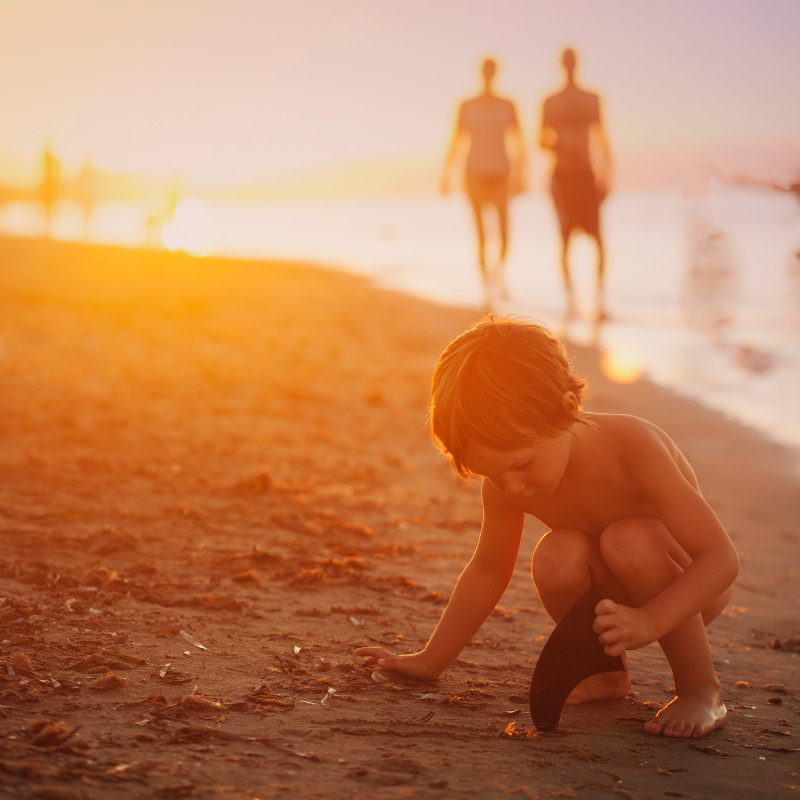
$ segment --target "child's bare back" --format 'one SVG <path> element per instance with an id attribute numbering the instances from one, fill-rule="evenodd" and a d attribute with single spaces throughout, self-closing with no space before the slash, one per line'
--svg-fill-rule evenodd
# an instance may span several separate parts
<path id="1" fill-rule="evenodd" d="M 360 648 L 366 662 L 424 677 L 437 677 L 455 658 L 496 605 L 512 576 L 526 512 L 538 518 L 552 529 L 540 540 L 533 557 L 533 579 L 544 607 L 557 622 L 588 586 L 585 561 L 590 556 L 606 599 L 597 605 L 594 629 L 609 656 L 659 641 L 672 667 L 677 697 L 644 727 L 648 732 L 676 736 L 703 736 L 727 721 L 704 627 L 727 604 L 739 565 L 732 543 L 700 492 L 692 468 L 668 436 L 655 426 L 635 417 L 581 412 L 582 380 L 575 378 L 558 345 L 541 327 L 520 323 L 488 321 L 459 337 L 445 350 L 434 374 L 433 434 L 461 474 L 483 477 L 484 520 L 476 551 L 461 576 L 439 624 L 423 652 L 398 657 L 380 648 Z M 631 689 L 627 671 L 593 676 L 575 688 L 568 703 L 623 696 Z"/>

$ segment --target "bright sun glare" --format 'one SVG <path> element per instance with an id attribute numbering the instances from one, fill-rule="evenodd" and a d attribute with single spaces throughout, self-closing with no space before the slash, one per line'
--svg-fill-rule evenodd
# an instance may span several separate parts
<path id="1" fill-rule="evenodd" d="M 644 373 L 644 360 L 642 352 L 634 346 L 625 344 L 610 347 L 603 352 L 601 359 L 601 366 L 604 374 L 612 381 L 619 384 L 629 384 L 638 381 Z"/>
<path id="2" fill-rule="evenodd" d="M 171 251 L 183 251 L 195 255 L 208 255 L 213 251 L 210 227 L 210 216 L 204 201 L 194 197 L 183 197 L 178 202 L 171 220 L 163 225 L 161 236 L 164 246 Z"/>

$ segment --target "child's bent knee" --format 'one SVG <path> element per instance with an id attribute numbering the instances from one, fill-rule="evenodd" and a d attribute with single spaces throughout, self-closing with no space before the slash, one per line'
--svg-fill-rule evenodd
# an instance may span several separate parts
<path id="1" fill-rule="evenodd" d="M 586 570 L 586 560 L 590 553 L 590 543 L 587 535 L 579 531 L 571 529 L 558 529 L 550 531 L 541 539 L 534 552 L 532 563 L 532 576 L 537 588 L 554 589 L 574 586 L 588 581 Z"/>
<path id="2" fill-rule="evenodd" d="M 667 540 L 665 536 L 666 530 L 659 519 L 644 517 L 632 517 L 619 520 L 606 527 L 600 536 L 600 548 L 604 559 L 613 572 L 632 570 L 637 571 L 653 563 L 654 559 L 663 558 L 668 552 Z"/>

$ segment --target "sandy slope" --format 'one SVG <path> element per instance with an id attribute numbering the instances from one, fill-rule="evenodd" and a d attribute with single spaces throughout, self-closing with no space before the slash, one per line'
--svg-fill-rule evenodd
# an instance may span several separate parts
<path id="1" fill-rule="evenodd" d="M 360 667 L 353 648 L 377 640 L 403 650 L 424 642 L 476 540 L 480 516 L 478 488 L 450 474 L 423 429 L 430 370 L 442 345 L 475 320 L 473 314 L 374 290 L 362 279 L 300 265 L 209 260 L 115 249 L 3 240 L 0 254 L 0 797 L 80 798 L 453 797 L 791 797 L 800 785 L 800 656 L 771 648 L 773 638 L 799 637 L 800 495 L 788 468 L 792 455 L 716 414 L 644 382 L 619 388 L 601 378 L 593 351 L 575 349 L 578 369 L 593 378 L 592 409 L 643 415 L 665 428 L 691 458 L 704 490 L 741 550 L 742 570 L 732 608 L 711 627 L 715 658 L 733 714 L 730 726 L 700 742 L 670 741 L 644 735 L 640 724 L 671 696 L 668 668 L 657 646 L 630 654 L 636 693 L 623 700 L 565 709 L 561 734 L 532 736 L 525 706 L 526 684 L 550 625 L 528 578 L 528 562 L 542 526 L 527 524 L 516 576 L 496 613 L 437 685 L 378 684 Z"/>

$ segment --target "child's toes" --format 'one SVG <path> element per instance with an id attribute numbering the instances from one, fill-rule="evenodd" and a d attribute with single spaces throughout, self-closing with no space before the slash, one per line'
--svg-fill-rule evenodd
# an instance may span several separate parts
<path id="1" fill-rule="evenodd" d="M 690 738 L 693 734 L 695 727 L 693 724 L 689 723 L 683 728 L 682 737 L 686 738 Z"/>
<path id="2" fill-rule="evenodd" d="M 644 728 L 645 732 L 650 734 L 657 735 L 661 733 L 665 725 L 657 717 L 645 723 Z"/>

